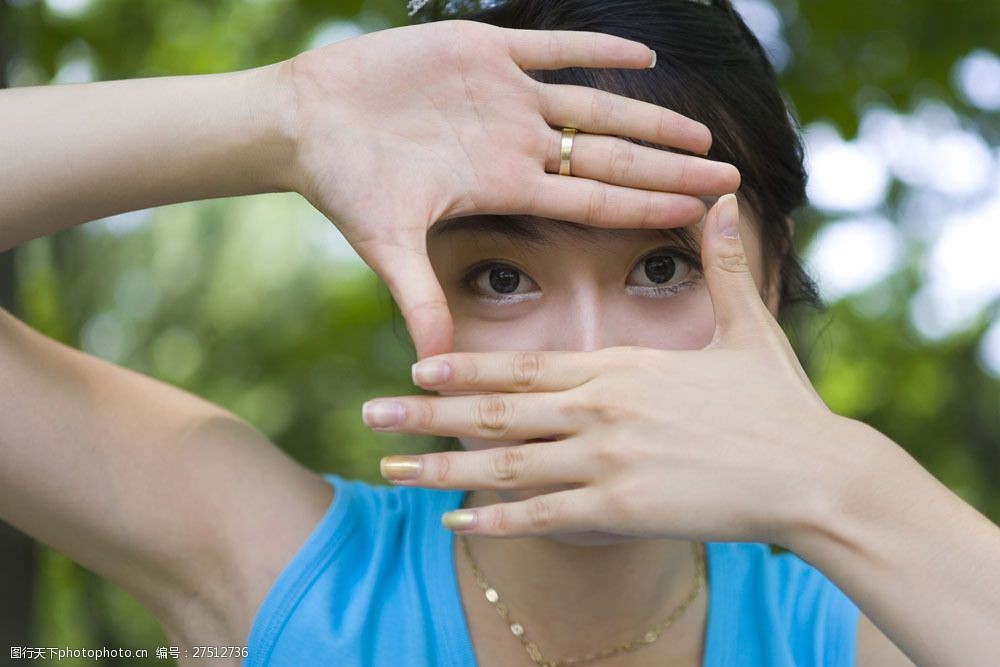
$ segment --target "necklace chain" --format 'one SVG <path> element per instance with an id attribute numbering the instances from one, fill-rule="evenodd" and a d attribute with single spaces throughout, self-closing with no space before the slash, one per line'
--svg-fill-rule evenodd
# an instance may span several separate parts
<path id="1" fill-rule="evenodd" d="M 484 575 L 477 566 L 465 535 L 459 534 L 462 545 L 476 578 L 477 584 L 484 592 L 486 598 L 495 608 L 498 613 L 507 623 L 513 635 L 519 639 L 533 662 L 544 667 L 559 667 L 593 661 L 633 650 L 652 643 L 676 621 L 697 597 L 705 583 L 705 567 L 704 544 L 695 542 L 690 543 L 696 560 L 695 574 L 690 592 L 685 599 L 671 614 L 667 619 L 643 635 L 628 642 L 580 656 L 558 659 L 551 661 L 545 659 L 535 643 L 527 639 L 523 626 L 511 619 L 506 605 L 500 601 L 498 592 L 489 585 Z"/>

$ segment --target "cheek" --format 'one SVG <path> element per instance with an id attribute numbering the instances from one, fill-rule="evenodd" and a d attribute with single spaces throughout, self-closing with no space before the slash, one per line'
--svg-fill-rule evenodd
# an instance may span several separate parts
<path id="1" fill-rule="evenodd" d="M 628 344 L 657 349 L 688 350 L 700 349 L 711 343 L 715 327 L 714 313 L 708 289 L 703 280 L 688 293 L 675 297 L 664 304 L 653 300 L 646 302 L 626 301 L 624 309 L 618 316 L 619 321 L 629 323 L 628 330 L 619 336 Z"/>

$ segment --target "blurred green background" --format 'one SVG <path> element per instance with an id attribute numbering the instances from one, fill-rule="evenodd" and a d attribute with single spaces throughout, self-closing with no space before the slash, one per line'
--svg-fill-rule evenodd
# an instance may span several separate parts
<path id="1" fill-rule="evenodd" d="M 1000 523 L 1000 118 L 1000 14 L 992 2 L 928 0 L 809 2 L 755 0 L 734 3 L 769 50 L 807 139 L 811 206 L 798 216 L 799 246 L 831 309 L 812 317 L 796 345 L 819 392 L 834 410 L 871 424 L 898 442 L 949 487 L 991 519 Z M 192 391 L 245 417 L 308 467 L 380 484 L 379 456 L 446 447 L 448 441 L 372 434 L 360 421 L 360 403 L 375 396 L 414 393 L 407 369 L 416 356 L 387 291 L 330 224 L 296 194 L 267 195 L 181 204 L 116 216 L 31 242 L 0 256 L 0 303 L 37 329 L 70 345 Z M 340 1 L 294 0 L 0 0 L 0 79 L 8 87 L 215 72 L 265 65 L 312 47 L 408 22 L 406 7 L 390 0 Z M 168 645 L 154 619 L 127 594 L 53 551 L 2 526 L 6 548 L 0 573 L 0 636 L 22 646 L 147 648 Z M 110 664 L 165 664 L 153 657 Z M 60 664 L 95 665 L 102 661 L 83 659 Z"/>

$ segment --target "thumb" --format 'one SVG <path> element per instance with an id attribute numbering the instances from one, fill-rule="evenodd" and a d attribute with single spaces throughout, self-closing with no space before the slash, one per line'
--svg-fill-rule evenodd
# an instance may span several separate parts
<path id="1" fill-rule="evenodd" d="M 445 296 L 427 255 L 425 235 L 415 234 L 408 244 L 407 239 L 381 244 L 371 254 L 370 266 L 385 281 L 405 320 L 409 334 L 415 345 L 418 360 L 452 351 L 453 341 L 453 322 Z"/>
<path id="2" fill-rule="evenodd" d="M 731 193 L 721 196 L 707 213 L 702 234 L 702 263 L 716 321 L 715 335 L 712 342 L 715 343 L 754 333 L 760 322 L 761 312 L 765 307 L 753 278 L 739 233 L 741 225 L 736 195 Z"/>

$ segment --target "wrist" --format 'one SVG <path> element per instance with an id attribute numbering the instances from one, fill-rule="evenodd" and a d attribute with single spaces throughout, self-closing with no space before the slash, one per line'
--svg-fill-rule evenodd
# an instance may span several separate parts
<path id="1" fill-rule="evenodd" d="M 800 554 L 812 553 L 833 543 L 857 549 L 860 540 L 859 531 L 867 514 L 879 511 L 875 506 L 882 500 L 880 495 L 886 490 L 886 485 L 893 486 L 904 483 L 900 477 L 919 465 L 893 441 L 873 427 L 860 421 L 831 413 L 833 418 L 824 436 L 829 439 L 824 450 L 835 453 L 835 457 L 826 459 L 808 497 L 800 503 L 795 519 L 782 536 L 782 546 Z"/>
<path id="2" fill-rule="evenodd" d="M 291 76 L 291 60 L 286 60 L 274 64 L 243 71 L 246 80 L 244 100 L 248 127 L 245 133 L 247 152 L 244 162 L 257 192 L 284 192 L 297 190 L 295 173 L 299 142 L 297 99 Z"/>

